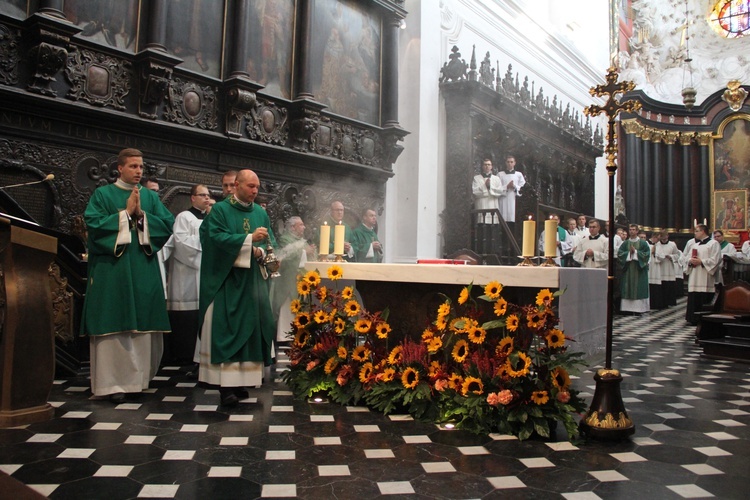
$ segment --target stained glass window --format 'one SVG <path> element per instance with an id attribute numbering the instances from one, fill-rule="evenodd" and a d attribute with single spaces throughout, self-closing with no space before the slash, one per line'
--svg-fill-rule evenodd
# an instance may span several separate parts
<path id="1" fill-rule="evenodd" d="M 750 33 L 750 0 L 722 0 L 717 2 L 713 9 L 709 18 L 709 22 L 714 30 L 723 36 L 729 38 L 740 37 Z"/>

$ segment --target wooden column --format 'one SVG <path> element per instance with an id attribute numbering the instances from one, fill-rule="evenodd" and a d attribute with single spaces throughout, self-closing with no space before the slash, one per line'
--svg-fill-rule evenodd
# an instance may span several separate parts
<path id="1" fill-rule="evenodd" d="M 398 38 L 401 19 L 395 16 L 383 22 L 382 62 L 383 60 L 382 88 L 381 92 L 382 100 L 381 127 L 399 127 L 398 114 L 398 65 L 399 61 L 398 46 Z"/>
<path id="2" fill-rule="evenodd" d="M 653 130 L 643 130 L 640 169 L 640 173 L 638 187 L 641 211 L 640 216 L 636 221 L 639 225 L 650 225 L 653 218 L 653 211 L 654 201 L 650 193 L 651 186 L 648 185 L 652 182 L 651 172 L 652 170 L 652 160 L 651 141 Z"/>
<path id="3" fill-rule="evenodd" d="M 705 217 L 708 221 L 711 217 L 711 190 L 710 179 L 711 171 L 709 155 L 709 146 L 712 134 L 711 132 L 699 132 L 697 136 L 700 154 L 700 188 L 699 190 L 701 217 Z M 713 225 L 709 223 L 710 229 Z"/>
<path id="4" fill-rule="evenodd" d="M 664 192 L 666 195 L 666 208 L 665 227 L 670 229 L 678 226 L 675 216 L 675 200 L 670 194 L 675 192 L 676 185 L 675 178 L 676 169 L 675 166 L 675 143 L 679 134 L 678 132 L 668 131 L 665 134 L 664 139 L 666 146 L 665 177 L 665 187 Z"/>
<path id="5" fill-rule="evenodd" d="M 309 51 L 312 45 L 312 12 L 311 0 L 300 0 L 297 13 L 297 30 L 296 49 L 295 54 L 296 60 L 295 64 L 296 74 L 294 85 L 295 99 L 314 99 L 310 74 L 310 62 Z"/>
<path id="6" fill-rule="evenodd" d="M 232 44 L 232 55 L 230 73 L 230 77 L 243 76 L 249 76 L 246 70 L 248 57 L 250 14 L 250 0 L 236 0 L 234 11 L 234 30 Z"/>
<path id="7" fill-rule="evenodd" d="M 147 32 L 146 49 L 154 49 L 166 51 L 167 4 L 167 0 L 150 0 L 148 4 L 148 23 Z"/>
<path id="8" fill-rule="evenodd" d="M 690 145 L 694 135 L 693 132 L 680 134 L 679 139 L 682 152 L 681 172 L 682 184 L 681 183 L 682 215 L 680 221 L 680 229 L 691 229 L 693 224 L 692 219 L 691 203 L 692 199 L 691 183 Z"/>
<path id="9" fill-rule="evenodd" d="M 655 228 L 665 228 L 663 207 L 664 203 L 662 176 L 663 178 L 663 162 L 661 152 L 661 141 L 663 137 L 663 132 L 656 132 L 652 135 L 651 142 L 651 186 L 647 186 L 647 197 L 653 200 L 652 210 L 650 214 L 650 225 Z"/>

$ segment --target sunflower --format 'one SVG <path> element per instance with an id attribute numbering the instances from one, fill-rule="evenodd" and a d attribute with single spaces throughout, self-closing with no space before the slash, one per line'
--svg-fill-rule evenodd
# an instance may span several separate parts
<path id="1" fill-rule="evenodd" d="M 494 311 L 497 316 L 501 316 L 505 315 L 507 311 L 507 307 L 508 303 L 507 302 L 504 298 L 500 297 L 496 302 L 494 306 Z"/>
<path id="2" fill-rule="evenodd" d="M 504 337 L 498 344 L 495 351 L 497 356 L 503 357 L 507 357 L 512 351 L 514 346 L 514 342 L 512 337 Z"/>
<path id="3" fill-rule="evenodd" d="M 496 281 L 492 281 L 485 286 L 484 292 L 490 299 L 494 300 L 500 298 L 500 294 L 503 288 L 503 287 L 500 283 Z"/>
<path id="4" fill-rule="evenodd" d="M 302 296 L 306 296 L 309 295 L 311 288 L 310 284 L 306 281 L 304 280 L 300 280 L 297 284 L 297 290 L 298 294 Z"/>
<path id="5" fill-rule="evenodd" d="M 356 330 L 361 333 L 367 333 L 370 329 L 372 325 L 372 322 L 368 319 L 360 319 L 356 321 L 355 326 L 355 330 Z"/>
<path id="6" fill-rule="evenodd" d="M 447 316 L 450 312 L 450 305 L 447 301 L 438 307 L 438 316 L 439 318 L 443 318 Z"/>
<path id="7" fill-rule="evenodd" d="M 360 305 L 354 300 L 350 300 L 345 304 L 344 309 L 347 315 L 347 316 L 352 317 L 356 315 L 360 312 Z"/>
<path id="8" fill-rule="evenodd" d="M 303 329 L 299 329 L 295 335 L 294 343 L 298 346 L 302 347 L 310 340 L 310 335 L 308 331 Z"/>
<path id="9" fill-rule="evenodd" d="M 428 373 L 429 377 L 434 377 L 441 371 L 442 367 L 439 361 L 432 361 L 429 366 L 428 369 Z"/>
<path id="10" fill-rule="evenodd" d="M 339 362 L 338 358 L 334 356 L 334 357 L 329 358 L 326 363 L 324 369 L 325 373 L 330 375 L 337 367 L 339 363 Z"/>
<path id="11" fill-rule="evenodd" d="M 430 340 L 434 335 L 433 329 L 427 328 L 422 332 L 422 337 L 421 335 L 422 340 L 426 342 Z"/>
<path id="12" fill-rule="evenodd" d="M 298 313 L 300 311 L 301 307 L 301 302 L 297 299 L 295 299 L 291 301 L 290 307 L 290 311 L 294 314 Z"/>
<path id="13" fill-rule="evenodd" d="M 519 319 L 517 315 L 513 314 L 508 317 L 506 321 L 506 326 L 508 330 L 512 332 L 516 331 L 519 325 Z"/>
<path id="14" fill-rule="evenodd" d="M 402 360 L 403 354 L 402 355 L 403 347 L 401 346 L 397 346 L 392 349 L 388 357 L 388 361 L 389 365 L 395 365 L 399 364 Z"/>
<path id="15" fill-rule="evenodd" d="M 482 328 L 477 326 L 477 327 L 472 326 L 467 333 L 468 333 L 468 339 L 472 342 L 476 344 L 481 344 L 485 341 L 486 335 L 486 331 Z"/>
<path id="16" fill-rule="evenodd" d="M 325 286 L 321 286 L 315 293 L 316 296 L 320 302 L 322 302 L 326 300 L 328 290 Z"/>
<path id="17" fill-rule="evenodd" d="M 563 347 L 565 343 L 565 338 L 563 332 L 557 329 L 552 329 L 546 337 L 547 343 L 549 347 L 556 348 Z"/>
<path id="18" fill-rule="evenodd" d="M 411 389 L 415 388 L 419 382 L 419 375 L 418 371 L 411 367 L 407 367 L 403 372 L 401 376 L 402 386 L 403 384 L 404 388 Z"/>
<path id="19" fill-rule="evenodd" d="M 352 287 L 348 286 L 342 290 L 341 295 L 342 299 L 348 300 L 352 298 L 353 296 L 353 291 Z"/>
<path id="20" fill-rule="evenodd" d="M 338 334 L 340 334 L 344 332 L 346 326 L 346 322 L 341 318 L 336 318 L 334 322 L 334 331 Z"/>
<path id="21" fill-rule="evenodd" d="M 375 331 L 378 338 L 382 339 L 386 339 L 391 331 L 391 328 L 387 322 L 380 322 L 375 326 Z"/>
<path id="22" fill-rule="evenodd" d="M 334 281 L 341 279 L 343 276 L 343 272 L 342 268 L 336 265 L 332 265 L 334 266 L 329 267 L 327 271 L 327 274 L 328 278 Z"/>
<path id="23" fill-rule="evenodd" d="M 374 369 L 373 364 L 369 362 L 364 364 L 360 370 L 359 375 L 359 379 L 362 384 L 367 383 L 372 375 Z"/>
<path id="24" fill-rule="evenodd" d="M 442 316 L 438 316 L 438 317 L 434 323 L 439 330 L 443 330 L 447 327 L 447 323 L 445 317 Z"/>
<path id="25" fill-rule="evenodd" d="M 345 346 L 339 346 L 337 350 L 337 355 L 340 359 L 345 360 L 347 359 L 348 352 Z"/>
<path id="26" fill-rule="evenodd" d="M 565 369 L 561 367 L 558 367 L 551 372 L 552 382 L 554 386 L 561 390 L 566 390 L 570 386 L 571 382 L 569 375 Z"/>
<path id="27" fill-rule="evenodd" d="M 458 305 L 462 305 L 467 302 L 467 301 L 469 297 L 469 293 L 468 288 L 464 287 L 461 291 L 458 300 Z"/>
<path id="28" fill-rule="evenodd" d="M 298 329 L 302 329 L 306 327 L 311 321 L 310 314 L 303 312 L 299 312 L 296 316 L 294 320 L 294 324 Z"/>
<path id="29" fill-rule="evenodd" d="M 527 324 L 529 328 L 537 329 L 544 325 L 546 319 L 544 314 L 534 313 L 530 313 L 532 314 L 527 315 Z"/>
<path id="30" fill-rule="evenodd" d="M 549 305 L 553 299 L 553 293 L 548 289 L 543 289 L 537 294 L 536 299 L 536 305 L 540 306 L 545 305 Z"/>
<path id="31" fill-rule="evenodd" d="M 450 321 L 448 328 L 452 331 L 456 332 L 460 332 L 460 328 L 457 325 L 464 319 L 462 318 L 455 318 Z"/>
<path id="32" fill-rule="evenodd" d="M 548 402 L 549 399 L 547 391 L 534 391 L 532 394 L 531 399 L 534 403 L 538 405 L 542 405 Z"/>
<path id="33" fill-rule="evenodd" d="M 468 355 L 469 351 L 468 347 L 468 343 L 464 339 L 457 341 L 452 351 L 452 356 L 455 361 L 459 363 L 463 363 Z"/>
<path id="34" fill-rule="evenodd" d="M 518 352 L 515 361 L 513 356 L 509 356 L 506 362 L 507 373 L 512 377 L 521 377 L 528 374 L 531 363 L 531 359 L 523 352 Z"/>
<path id="35" fill-rule="evenodd" d="M 462 388 L 463 384 L 463 378 L 460 374 L 454 373 L 452 373 L 449 378 L 449 386 L 450 388 L 455 390 L 459 390 Z"/>
<path id="36" fill-rule="evenodd" d="M 356 347 L 352 352 L 351 356 L 352 360 L 360 362 L 364 362 L 368 360 L 370 355 L 370 350 L 366 346 L 362 345 Z"/>
<path id="37" fill-rule="evenodd" d="M 394 380 L 396 372 L 395 369 L 391 368 L 385 368 L 383 371 L 383 375 L 382 380 L 385 382 L 390 382 Z"/>
<path id="38" fill-rule="evenodd" d="M 480 395 L 483 393 L 483 385 L 482 381 L 478 378 L 474 377 L 468 377 L 464 379 L 463 384 L 461 388 L 461 393 L 465 396 L 470 393 Z"/>
<path id="39" fill-rule="evenodd" d="M 432 337 L 427 344 L 427 349 L 429 353 L 435 353 L 442 347 L 443 343 L 442 339 L 439 337 Z"/>
<path id="40" fill-rule="evenodd" d="M 507 364 L 501 364 L 497 369 L 495 373 L 495 375 L 501 378 L 506 378 L 509 376 L 508 373 L 507 368 L 508 370 Z"/>
<path id="41" fill-rule="evenodd" d="M 320 324 L 325 323 L 329 321 L 329 317 L 327 313 L 322 310 L 318 310 L 314 315 L 314 319 L 316 323 Z"/>
<path id="42" fill-rule="evenodd" d="M 313 270 L 314 271 L 310 271 L 304 275 L 303 279 L 313 287 L 317 287 L 320 283 L 321 279 L 320 276 L 317 271 Z"/>

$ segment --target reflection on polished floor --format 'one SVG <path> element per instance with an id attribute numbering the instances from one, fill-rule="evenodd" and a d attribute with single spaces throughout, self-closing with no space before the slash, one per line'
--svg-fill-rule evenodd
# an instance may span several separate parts
<path id="1" fill-rule="evenodd" d="M 343 407 L 332 404 L 315 405 L 293 399 L 284 384 L 277 379 L 249 392 L 251 397 L 232 409 L 217 408 L 218 392 L 201 386 L 182 369 L 165 367 L 154 381 L 150 391 L 123 405 L 90 400 L 88 380 L 84 377 L 56 381 L 49 401 L 56 407 L 55 419 L 21 428 L 0 429 L 0 476 L 3 472 L 49 498 L 213 498 L 376 498 L 393 495 L 402 498 L 556 498 L 579 499 L 746 498 L 750 464 L 750 365 L 701 358 L 693 339 L 694 329 L 684 322 L 684 299 L 677 308 L 615 319 L 614 367 L 623 371 L 622 395 L 637 429 L 631 441 L 569 443 L 563 435 L 549 441 L 533 440 L 521 442 L 509 436 L 479 436 L 444 430 L 400 416 L 384 416 L 362 407 Z M 594 388 L 591 371 L 574 381 L 589 399 Z M 285 367 L 280 362 L 272 377 Z"/>

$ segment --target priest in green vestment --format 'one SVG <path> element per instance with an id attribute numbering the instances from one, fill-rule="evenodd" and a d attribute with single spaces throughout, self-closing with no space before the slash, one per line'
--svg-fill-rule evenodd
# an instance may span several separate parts
<path id="1" fill-rule="evenodd" d="M 235 179 L 235 193 L 215 205 L 200 227 L 202 251 L 199 306 L 199 316 L 202 320 L 199 381 L 220 386 L 222 405 L 233 405 L 248 395 L 245 387 L 259 387 L 262 382 L 263 367 L 272 363 L 271 349 L 275 331 L 275 324 L 269 296 L 269 288 L 262 274 L 259 262 L 264 256 L 267 240 L 276 245 L 267 211 L 254 202 L 261 183 L 252 170 L 241 170 Z"/>
<path id="2" fill-rule="evenodd" d="M 118 156 L 119 179 L 113 184 L 103 186 L 95 190 L 84 213 L 88 234 L 88 281 L 81 322 L 81 333 L 90 337 L 92 393 L 96 396 L 109 396 L 115 403 L 124 401 L 126 393 L 140 392 L 146 388 L 158 369 L 163 349 L 163 334 L 170 331 L 157 253 L 170 237 L 174 218 L 154 192 L 139 185 L 143 170 L 142 153 L 135 149 L 124 149 Z"/>
<path id="3" fill-rule="evenodd" d="M 356 262 L 373 263 L 380 263 L 383 259 L 383 248 L 374 229 L 377 222 L 377 213 L 372 209 L 367 208 L 362 215 L 362 223 L 352 231 L 352 242 Z"/>
<path id="4" fill-rule="evenodd" d="M 621 280 L 621 311 L 639 313 L 647 312 L 650 308 L 649 297 L 649 281 L 648 277 L 649 263 L 651 252 L 648 243 L 644 240 L 638 237 L 638 225 L 630 224 L 628 231 L 629 238 L 622 243 L 618 249 L 618 263 L 622 271 Z"/>

